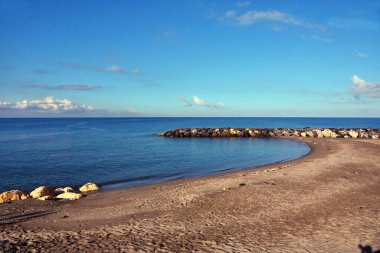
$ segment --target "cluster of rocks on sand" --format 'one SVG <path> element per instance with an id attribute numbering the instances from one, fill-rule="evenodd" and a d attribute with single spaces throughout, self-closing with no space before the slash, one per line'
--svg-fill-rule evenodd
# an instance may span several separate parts
<path id="1" fill-rule="evenodd" d="M 274 128 L 259 129 L 257 128 L 182 128 L 180 129 L 171 130 L 160 134 L 160 136 L 176 138 L 197 137 L 248 137 L 259 138 L 280 137 L 295 136 L 300 137 L 323 138 L 362 138 L 379 139 L 380 133 L 380 129 L 359 129 L 337 128 L 306 128 L 296 129 Z"/>
<path id="2" fill-rule="evenodd" d="M 79 199 L 85 196 L 84 194 L 93 191 L 98 191 L 99 187 L 93 183 L 87 183 L 79 188 L 79 192 L 75 192 L 74 188 L 69 187 L 59 188 L 55 189 L 50 187 L 45 186 L 41 186 L 37 188 L 28 194 L 23 192 L 19 190 L 12 190 L 4 192 L 0 194 L 0 203 L 10 202 L 10 201 L 30 199 L 31 198 L 45 201 L 46 200 L 64 199 L 73 200 Z"/>

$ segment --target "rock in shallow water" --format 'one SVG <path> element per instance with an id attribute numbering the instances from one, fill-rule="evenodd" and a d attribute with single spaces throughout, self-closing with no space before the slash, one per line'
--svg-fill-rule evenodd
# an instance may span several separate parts
<path id="1" fill-rule="evenodd" d="M 82 192 L 98 191 L 99 189 L 99 188 L 96 184 L 92 183 L 87 183 L 81 187 L 80 188 L 79 190 Z"/>

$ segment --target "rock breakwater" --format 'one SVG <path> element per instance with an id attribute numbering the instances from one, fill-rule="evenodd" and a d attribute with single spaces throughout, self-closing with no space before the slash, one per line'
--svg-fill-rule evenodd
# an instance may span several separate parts
<path id="1" fill-rule="evenodd" d="M 380 133 L 380 129 L 373 129 L 369 128 L 363 129 L 337 128 L 308 128 L 293 129 L 285 128 L 208 128 L 182 128 L 160 133 L 159 135 L 164 137 L 179 138 L 202 137 L 222 137 L 226 138 L 233 137 L 266 138 L 275 137 L 285 137 L 292 136 L 310 138 L 356 138 L 379 139 Z"/>

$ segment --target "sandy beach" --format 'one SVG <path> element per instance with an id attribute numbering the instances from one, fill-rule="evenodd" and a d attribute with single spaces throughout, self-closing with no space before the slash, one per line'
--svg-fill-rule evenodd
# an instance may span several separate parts
<path id="1" fill-rule="evenodd" d="M 357 245 L 370 245 L 374 251 L 380 249 L 380 141 L 376 140 L 292 138 L 296 140 L 305 141 L 312 149 L 310 154 L 298 160 L 241 171 L 198 178 L 179 180 L 160 184 L 94 193 L 77 201 L 41 201 L 29 199 L 0 205 L 0 252 L 185 252 L 193 251 L 206 252 L 361 252 Z"/>

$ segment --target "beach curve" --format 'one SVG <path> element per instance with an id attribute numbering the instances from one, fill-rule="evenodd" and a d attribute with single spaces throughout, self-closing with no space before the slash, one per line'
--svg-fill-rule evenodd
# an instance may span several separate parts
<path id="1" fill-rule="evenodd" d="M 359 243 L 380 247 L 379 233 L 376 229 L 379 225 L 380 188 L 379 159 L 380 142 L 375 140 L 329 139 L 304 139 L 291 137 L 292 140 L 305 141 L 311 148 L 311 152 L 302 158 L 284 163 L 268 165 L 252 170 L 239 171 L 197 178 L 178 180 L 160 184 L 96 193 L 76 202 L 40 202 L 28 200 L 0 206 L 0 240 L 5 241 L 1 247 L 18 247 L 20 252 L 26 251 L 31 248 L 54 249 L 61 251 L 69 250 L 96 251 L 112 250 L 131 251 L 202 251 L 207 250 L 224 251 L 316 252 L 325 252 L 334 247 L 339 252 L 345 251 L 356 252 Z"/>

